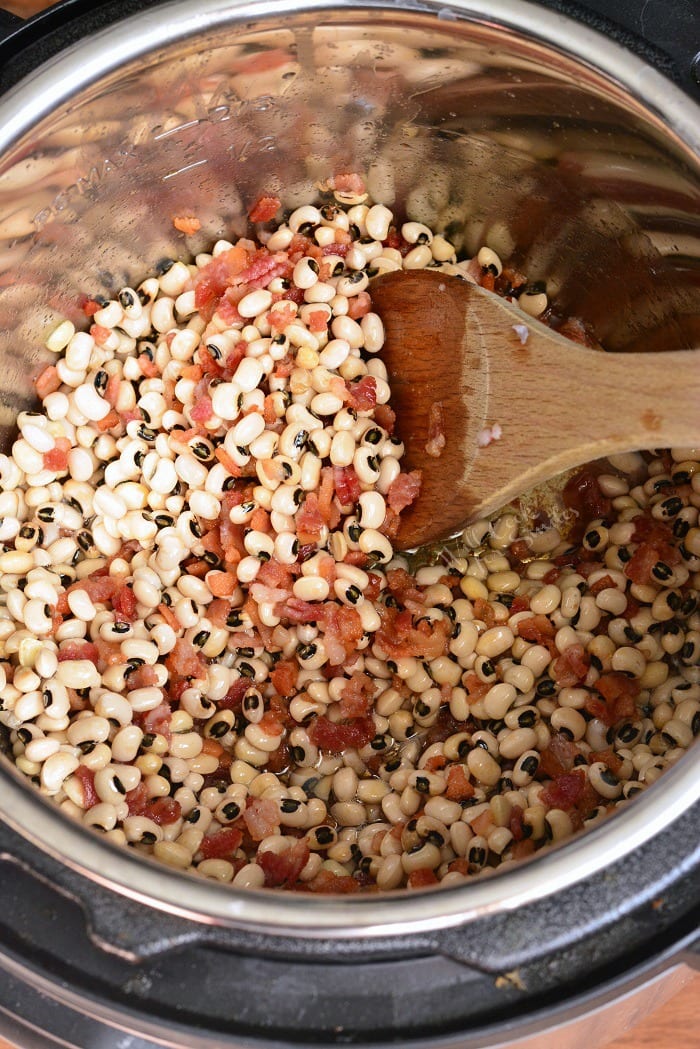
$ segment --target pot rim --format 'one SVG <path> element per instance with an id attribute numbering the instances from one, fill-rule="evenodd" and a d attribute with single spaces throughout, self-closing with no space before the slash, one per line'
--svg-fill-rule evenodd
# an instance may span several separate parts
<path id="1" fill-rule="evenodd" d="M 16 770 L 0 768 L 0 818 L 42 850 L 96 882 L 143 903 L 199 922 L 237 926 L 273 934 L 317 938 L 331 934 L 345 938 L 376 937 L 452 927 L 503 910 L 510 910 L 552 894 L 594 874 L 640 847 L 700 799 L 700 779 L 689 754 L 639 797 L 600 826 L 514 867 L 467 884 L 414 894 L 388 892 L 379 897 L 315 898 L 311 909 L 294 894 L 234 889 L 178 872 L 105 841 L 65 816 L 27 785 Z M 639 112 L 692 160 L 700 157 L 700 108 L 683 92 L 641 60 L 599 33 L 523 0 L 415 0 L 403 3 L 356 0 L 347 9 L 329 0 L 306 0 L 303 15 L 346 10 L 349 15 L 379 10 L 402 19 L 431 16 L 454 26 L 498 26 L 554 54 Z M 67 48 L 15 87 L 0 101 L 0 154 L 75 92 L 132 60 L 201 31 L 224 25 L 298 13 L 297 0 L 193 0 L 177 0 L 129 17 Z"/>

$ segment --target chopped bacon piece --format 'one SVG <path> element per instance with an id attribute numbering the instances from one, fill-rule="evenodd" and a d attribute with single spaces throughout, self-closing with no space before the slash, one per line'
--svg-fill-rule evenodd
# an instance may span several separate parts
<path id="1" fill-rule="evenodd" d="M 200 844 L 199 850 L 203 859 L 231 857 L 240 846 L 243 839 L 243 834 L 241 830 L 230 825 L 210 835 L 205 835 Z"/>
<path id="2" fill-rule="evenodd" d="M 317 876 L 307 883 L 306 887 L 312 892 L 320 894 L 351 894 L 361 891 L 361 887 L 358 881 L 349 875 L 345 876 L 337 874 L 328 870 L 322 869 Z"/>
<path id="3" fill-rule="evenodd" d="M 371 375 L 365 375 L 359 381 L 355 382 L 346 381 L 345 384 L 348 396 L 348 402 L 351 408 L 359 412 L 364 411 L 368 411 L 375 407 L 377 400 L 377 389 L 376 378 Z"/>
<path id="4" fill-rule="evenodd" d="M 429 413 L 428 440 L 425 446 L 425 450 L 428 455 L 434 458 L 439 458 L 442 454 L 446 445 L 444 410 L 441 402 L 433 402 L 430 407 Z"/>
<path id="5" fill-rule="evenodd" d="M 321 539 L 326 523 L 323 515 L 320 509 L 318 497 L 315 492 L 308 492 L 305 501 L 295 515 L 297 536 L 300 544 L 316 543 Z"/>
<path id="6" fill-rule="evenodd" d="M 489 690 L 491 686 L 480 679 L 473 671 L 464 676 L 463 681 L 463 686 L 467 692 L 468 698 L 470 702 L 476 702 L 484 696 Z"/>
<path id="7" fill-rule="evenodd" d="M 611 726 L 622 720 L 636 716 L 638 712 L 636 702 L 640 692 L 640 686 L 638 681 L 621 672 L 613 671 L 600 676 L 593 687 L 599 694 L 599 698 L 590 694 L 585 703 L 587 712 L 603 721 L 606 725 Z"/>
<path id="8" fill-rule="evenodd" d="M 87 660 L 93 662 L 97 667 L 99 659 L 99 655 L 97 647 L 92 642 L 78 641 L 67 641 L 62 644 L 57 653 L 58 662 L 62 662 L 72 660 Z"/>
<path id="9" fill-rule="evenodd" d="M 137 601 L 132 587 L 126 584 L 118 589 L 112 598 L 112 604 L 115 614 L 115 620 L 119 622 L 134 622 L 137 617 Z"/>
<path id="10" fill-rule="evenodd" d="M 299 670 L 299 666 L 295 660 L 280 660 L 271 672 L 270 677 L 272 683 L 275 689 L 280 696 L 287 697 L 292 696 L 296 690 L 296 686 Z"/>
<path id="11" fill-rule="evenodd" d="M 578 542 L 589 522 L 597 518 L 603 518 L 610 514 L 612 504 L 609 498 L 603 495 L 599 486 L 598 478 L 593 468 L 589 466 L 583 469 L 571 477 L 567 482 L 562 491 L 562 501 L 567 508 L 574 511 L 578 516 L 578 520 L 571 534 L 573 540 Z"/>
<path id="12" fill-rule="evenodd" d="M 550 620 L 545 615 L 537 614 L 536 615 L 520 620 L 517 625 L 517 629 L 518 635 L 523 639 L 547 647 L 552 643 L 556 633 L 556 629 Z"/>
<path id="13" fill-rule="evenodd" d="M 584 681 L 590 666 L 590 658 L 588 654 L 580 643 L 569 645 L 560 656 L 554 660 L 552 668 L 552 676 L 560 687 L 571 687 Z"/>
<path id="14" fill-rule="evenodd" d="M 173 227 L 186 235 L 191 235 L 197 232 L 201 229 L 201 223 L 199 219 L 190 215 L 176 216 L 173 220 Z"/>
<path id="15" fill-rule="evenodd" d="M 309 740 L 321 749 L 334 753 L 341 753 L 346 749 L 363 747 L 373 739 L 376 733 L 374 721 L 370 716 L 358 717 L 344 723 L 333 723 L 324 715 L 319 715 L 311 723 L 308 729 Z"/>
<path id="16" fill-rule="evenodd" d="M 355 470 L 353 466 L 340 467 L 336 466 L 332 468 L 332 474 L 336 493 L 341 506 L 346 507 L 353 505 L 358 501 L 361 494 L 361 486 Z"/>
<path id="17" fill-rule="evenodd" d="M 226 694 L 217 704 L 218 709 L 229 709 L 236 711 L 241 709 L 242 700 L 245 693 L 251 685 L 250 679 L 242 676 L 234 681 Z"/>
<path id="18" fill-rule="evenodd" d="M 379 404 L 375 406 L 374 419 L 378 426 L 386 430 L 389 435 L 393 435 L 396 417 L 395 413 L 391 407 L 387 404 Z"/>
<path id="19" fill-rule="evenodd" d="M 278 333 L 284 331 L 296 318 L 296 310 L 291 302 L 286 301 L 283 306 L 270 311 L 268 317 L 271 328 Z"/>
<path id="20" fill-rule="evenodd" d="M 258 851 L 255 862 L 265 871 L 265 887 L 291 887 L 296 883 L 301 872 L 309 859 L 310 851 L 305 841 L 298 840 L 283 852 L 278 853 L 270 850 Z"/>
<path id="21" fill-rule="evenodd" d="M 148 802 L 143 811 L 143 815 L 159 825 L 167 826 L 176 822 L 182 817 L 182 811 L 180 803 L 172 797 L 159 797 Z"/>
<path id="22" fill-rule="evenodd" d="M 575 757 L 579 754 L 579 750 L 575 743 L 566 738 L 562 733 L 555 733 L 540 757 L 539 774 L 552 778 L 572 770 Z"/>
<path id="23" fill-rule="evenodd" d="M 50 394 L 60 389 L 61 383 L 56 367 L 53 365 L 49 365 L 43 370 L 35 380 L 35 385 L 37 394 L 42 401 Z"/>
<path id="24" fill-rule="evenodd" d="M 173 649 L 165 659 L 165 664 L 171 678 L 176 680 L 189 678 L 202 679 L 206 673 L 206 663 L 201 651 L 183 638 L 178 638 Z"/>
<path id="25" fill-rule="evenodd" d="M 366 192 L 366 188 L 364 178 L 361 174 L 353 172 L 351 173 L 340 173 L 329 178 L 326 183 L 328 189 L 343 193 L 362 194 Z"/>
<path id="26" fill-rule="evenodd" d="M 267 196 L 263 195 L 258 198 L 249 211 L 249 220 L 254 223 L 265 222 L 272 220 L 275 216 L 281 205 L 280 199 L 275 196 Z"/>
<path id="27" fill-rule="evenodd" d="M 369 712 L 371 698 L 375 690 L 375 681 L 365 673 L 355 672 L 343 687 L 339 704 L 339 711 L 343 718 L 365 717 Z"/>
<path id="28" fill-rule="evenodd" d="M 617 585 L 609 574 L 606 574 L 593 583 L 589 585 L 589 593 L 594 597 L 606 589 L 613 588 Z"/>
<path id="29" fill-rule="evenodd" d="M 253 798 L 248 800 L 243 816 L 244 821 L 251 837 L 255 841 L 261 841 L 278 830 L 280 821 L 280 813 L 277 805 L 271 799 Z"/>
<path id="30" fill-rule="evenodd" d="M 575 807 L 582 795 L 586 786 L 586 773 L 581 769 L 574 769 L 573 771 L 560 774 L 541 792 L 540 796 L 542 803 L 552 808 L 567 810 Z"/>
<path id="31" fill-rule="evenodd" d="M 372 307 L 372 301 L 368 292 L 364 291 L 348 299 L 348 316 L 352 319 L 359 320 L 370 312 Z"/>
<path id="32" fill-rule="evenodd" d="M 471 798 L 475 792 L 475 788 L 469 780 L 465 767 L 460 764 L 454 764 L 449 767 L 447 774 L 447 784 L 445 792 L 445 796 L 451 800 L 460 802 Z"/>
<path id="33" fill-rule="evenodd" d="M 130 690 L 156 686 L 158 685 L 159 678 L 154 666 L 147 664 L 138 667 L 128 675 L 128 686 Z"/>
<path id="34" fill-rule="evenodd" d="M 407 880 L 407 887 L 412 890 L 427 888 L 438 884 L 438 880 L 437 876 L 433 870 L 426 868 L 420 868 L 411 872 Z"/>
<path id="35" fill-rule="evenodd" d="M 214 413 L 211 398 L 206 395 L 202 395 L 196 402 L 190 410 L 190 415 L 193 421 L 200 422 L 205 422 L 211 418 Z"/>
<path id="36" fill-rule="evenodd" d="M 95 770 L 80 764 L 73 775 L 80 781 L 83 798 L 83 808 L 87 810 L 91 808 L 98 803 L 100 799 L 94 786 Z"/>
<path id="37" fill-rule="evenodd" d="M 414 502 L 420 493 L 422 481 L 422 471 L 416 470 L 409 473 L 399 473 L 388 489 L 387 498 L 390 509 L 396 513 L 400 513 Z"/>
<path id="38" fill-rule="evenodd" d="M 47 452 L 43 453 L 43 461 L 44 469 L 59 472 L 67 471 L 69 455 L 71 450 L 71 443 L 69 439 L 64 437 L 56 437 L 54 448 Z"/>

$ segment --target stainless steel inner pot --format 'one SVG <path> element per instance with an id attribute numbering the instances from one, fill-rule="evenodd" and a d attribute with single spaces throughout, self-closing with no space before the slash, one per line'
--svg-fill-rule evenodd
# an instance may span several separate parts
<path id="1" fill-rule="evenodd" d="M 32 378 L 41 366 L 43 337 L 59 317 L 81 318 L 80 295 L 109 293 L 146 275 L 160 258 L 202 249 L 218 237 L 244 233 L 247 209 L 260 192 L 278 194 L 289 208 L 308 198 L 318 180 L 343 170 L 364 170 L 373 196 L 398 212 L 446 231 L 466 253 L 487 243 L 546 286 L 558 306 L 591 322 L 607 350 L 689 348 L 700 343 L 700 113 L 695 105 L 655 71 L 602 36 L 524 1 L 500 0 L 332 5 L 324 0 L 236 2 L 229 0 L 176 0 L 126 19 L 75 44 L 41 66 L 0 100 L 0 424 L 6 441 L 18 411 L 33 401 Z M 143 902 L 202 921 L 308 936 L 366 936 L 443 927 L 523 904 L 588 877 L 656 835 L 700 798 L 700 785 L 692 752 L 643 795 L 599 828 L 512 870 L 437 892 L 355 899 L 301 899 L 282 894 L 240 892 L 179 874 L 117 849 L 69 821 L 31 790 L 7 760 L 1 766 L 0 817 L 41 848 L 92 879 Z M 201 219 L 202 231 L 186 245 L 172 225 L 173 216 L 190 210 Z"/>

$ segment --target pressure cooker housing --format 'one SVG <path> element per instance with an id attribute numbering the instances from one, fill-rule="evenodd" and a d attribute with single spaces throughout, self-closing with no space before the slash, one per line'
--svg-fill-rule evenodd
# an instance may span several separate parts
<path id="1" fill-rule="evenodd" d="M 161 259 L 204 250 L 215 238 L 245 233 L 247 209 L 260 192 L 274 193 L 293 208 L 330 172 L 364 170 L 374 196 L 397 211 L 445 230 L 466 253 L 487 242 L 546 286 L 562 309 L 590 320 L 608 351 L 700 346 L 700 125 L 697 107 L 647 62 L 652 59 L 689 86 L 689 54 L 672 61 L 647 48 L 644 62 L 595 33 L 521 0 L 396 4 L 365 1 L 338 7 L 322 0 L 232 3 L 214 0 L 96 6 L 68 0 L 5 40 L 0 123 L 0 432 L 7 443 L 16 413 L 31 402 L 45 334 L 64 315 L 80 321 L 80 295 L 109 294 L 144 277 Z M 693 751 L 649 790 L 597 829 L 518 867 L 455 889 L 340 901 L 233 890 L 156 866 L 72 823 L 31 790 L 7 760 L 0 763 L 3 864 L 19 908 L 30 892 L 66 894 L 89 916 L 83 939 L 73 935 L 68 904 L 60 955 L 107 948 L 112 961 L 75 980 L 97 1009 L 124 1009 L 124 982 L 113 959 L 138 965 L 158 994 L 132 986 L 129 1009 L 165 1020 L 183 945 L 203 953 L 193 972 L 214 974 L 216 957 L 235 965 L 243 988 L 258 975 L 282 974 L 288 958 L 311 967 L 325 1010 L 315 1032 L 310 1012 L 278 1022 L 244 998 L 251 1032 L 274 1038 L 334 1040 L 334 1025 L 367 1039 L 407 1041 L 430 1029 L 448 1040 L 469 1026 L 494 1032 L 501 1002 L 512 1020 L 597 988 L 607 979 L 663 965 L 693 942 L 700 899 L 700 790 Z M 2 958 L 53 994 L 59 957 L 39 933 L 30 965 L 6 926 Z M 388 1026 L 366 1009 L 367 973 L 353 991 L 351 973 L 359 958 L 373 965 L 377 985 L 393 997 L 395 1014 Z M 231 1017 L 231 1001 L 217 1004 L 213 979 L 202 1006 L 214 1029 Z M 172 225 L 172 216 L 191 211 L 202 221 L 202 232 L 184 242 Z M 455 972 L 417 963 L 421 958 L 458 959 Z M 327 1004 L 347 996 L 343 1024 Z M 154 979 L 172 966 L 170 981 Z"/>

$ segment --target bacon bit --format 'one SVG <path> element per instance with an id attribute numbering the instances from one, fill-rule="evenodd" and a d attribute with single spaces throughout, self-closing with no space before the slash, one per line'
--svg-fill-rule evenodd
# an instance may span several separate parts
<path id="1" fill-rule="evenodd" d="M 387 570 L 386 575 L 387 586 L 391 594 L 402 606 L 413 606 L 412 610 L 422 612 L 425 603 L 422 591 L 417 586 L 414 578 L 403 568 Z"/>
<path id="2" fill-rule="evenodd" d="M 447 784 L 445 792 L 445 796 L 451 800 L 460 802 L 472 798 L 475 792 L 475 788 L 469 780 L 465 767 L 460 764 L 450 765 L 447 774 Z"/>
<path id="3" fill-rule="evenodd" d="M 411 872 L 407 880 L 407 887 L 412 890 L 427 888 L 438 884 L 438 879 L 433 870 L 426 868 L 420 868 Z"/>
<path id="4" fill-rule="evenodd" d="M 159 797 L 148 802 L 143 811 L 144 816 L 159 825 L 166 826 L 176 822 L 182 817 L 182 811 L 180 803 L 172 797 Z"/>
<path id="5" fill-rule="evenodd" d="M 179 632 L 182 628 L 181 624 L 170 607 L 162 603 L 157 606 L 157 612 L 163 617 L 166 622 L 174 631 Z"/>
<path id="6" fill-rule="evenodd" d="M 190 415 L 193 421 L 200 422 L 206 422 L 214 415 L 212 402 L 210 396 L 204 395 L 198 400 L 190 410 Z"/>
<path id="7" fill-rule="evenodd" d="M 463 678 L 463 685 L 467 693 L 470 702 L 476 702 L 486 694 L 491 686 L 481 680 L 474 672 L 470 672 Z"/>
<path id="8" fill-rule="evenodd" d="M 524 816 L 524 809 L 518 805 L 513 805 L 510 813 L 509 824 L 509 828 L 516 842 L 522 841 L 525 835 L 523 818 Z"/>
<path id="9" fill-rule="evenodd" d="M 242 476 L 242 468 L 238 466 L 226 451 L 222 444 L 215 449 L 215 455 L 218 460 L 232 477 L 238 477 Z"/>
<path id="10" fill-rule="evenodd" d="M 375 406 L 374 419 L 378 426 L 386 430 L 389 435 L 392 435 L 394 431 L 396 416 L 392 408 L 387 404 L 379 404 Z"/>
<path id="11" fill-rule="evenodd" d="M 201 229 L 201 223 L 199 219 L 190 215 L 184 215 L 182 216 L 176 216 L 173 220 L 173 226 L 179 231 L 187 235 L 192 235 Z"/>
<path id="12" fill-rule="evenodd" d="M 588 756 L 589 764 L 596 762 L 601 762 L 607 766 L 616 776 L 619 772 L 623 765 L 623 760 L 611 750 L 609 749 L 599 752 L 591 752 Z"/>
<path id="13" fill-rule="evenodd" d="M 157 686 L 159 678 L 154 666 L 147 664 L 138 667 L 128 675 L 128 684 L 129 690 Z"/>
<path id="14" fill-rule="evenodd" d="M 370 295 L 365 291 L 349 298 L 347 315 L 354 320 L 359 320 L 372 310 L 372 301 Z"/>
<path id="15" fill-rule="evenodd" d="M 299 668 L 296 661 L 288 660 L 280 660 L 273 669 L 270 674 L 270 679 L 274 688 L 279 695 L 286 698 L 293 696 L 296 690 L 296 685 Z"/>
<path id="16" fill-rule="evenodd" d="M 122 417 L 118 414 L 116 410 L 112 409 L 103 419 L 96 422 L 95 424 L 98 430 L 103 433 L 118 426 L 122 421 Z M 126 424 L 127 420 L 125 418 L 124 423 Z"/>
<path id="17" fill-rule="evenodd" d="M 597 518 L 603 518 L 609 515 L 612 505 L 610 499 L 604 496 L 600 489 L 597 474 L 594 467 L 588 466 L 571 477 L 567 482 L 562 491 L 562 500 L 566 508 L 572 510 L 578 515 L 578 519 L 571 533 L 572 541 L 576 542 L 580 540 L 588 522 Z"/>
<path id="18" fill-rule="evenodd" d="M 494 609 L 491 603 L 487 600 L 481 597 L 476 599 L 473 603 L 475 619 L 483 621 L 487 628 L 493 627 L 496 622 L 496 618 Z"/>
<path id="19" fill-rule="evenodd" d="M 351 408 L 359 412 L 368 411 L 374 408 L 377 400 L 376 383 L 376 377 L 369 375 L 365 375 L 358 381 L 354 382 L 346 381 L 345 384 L 348 396 L 348 402 Z"/>
<path id="20" fill-rule="evenodd" d="M 233 682 L 224 698 L 218 702 L 218 709 L 229 709 L 236 712 L 240 710 L 243 697 L 250 686 L 250 679 L 242 676 Z"/>
<path id="21" fill-rule="evenodd" d="M 202 366 L 198 364 L 191 364 L 182 368 L 181 377 L 196 383 L 200 381 L 204 374 Z M 206 357 L 210 356 L 207 352 Z"/>
<path id="22" fill-rule="evenodd" d="M 354 173 L 340 173 L 327 179 L 326 183 L 321 188 L 343 193 L 362 194 L 366 192 L 366 187 L 364 178 L 361 174 L 353 172 Z"/>
<path id="23" fill-rule="evenodd" d="M 203 859 L 231 857 L 241 845 L 244 836 L 240 829 L 231 826 L 226 827 L 215 833 L 204 837 L 200 844 L 199 851 Z"/>
<path id="24" fill-rule="evenodd" d="M 556 629 L 550 620 L 545 615 L 537 614 L 519 621 L 516 628 L 519 636 L 524 640 L 548 647 L 555 637 Z"/>
<path id="25" fill-rule="evenodd" d="M 600 676 L 593 686 L 600 696 L 589 695 L 586 700 L 585 707 L 588 713 L 598 718 L 610 727 L 622 720 L 634 717 L 638 713 L 636 703 L 640 690 L 639 681 L 628 677 L 622 672 L 613 671 Z"/>
<path id="26" fill-rule="evenodd" d="M 309 313 L 307 320 L 309 330 L 314 333 L 325 332 L 327 329 L 329 316 L 324 310 L 317 310 Z"/>
<path id="27" fill-rule="evenodd" d="M 207 575 L 207 585 L 212 594 L 216 597 L 224 597 L 231 596 L 235 591 L 238 585 L 238 581 L 235 575 L 231 573 L 223 571 L 209 571 Z"/>
<path id="28" fill-rule="evenodd" d="M 361 487 L 359 479 L 353 466 L 340 467 L 336 466 L 332 468 L 332 477 L 339 503 L 343 507 L 349 507 L 355 504 L 359 500 L 361 493 Z"/>
<path id="29" fill-rule="evenodd" d="M 205 659 L 200 650 L 195 648 L 191 643 L 182 638 L 178 638 L 173 649 L 165 659 L 165 664 L 171 679 L 180 680 L 191 678 L 198 680 L 204 679 L 206 673 L 206 664 Z"/>
<path id="30" fill-rule="evenodd" d="M 86 317 L 91 317 L 102 308 L 99 302 L 93 299 L 88 298 L 82 305 L 82 310 Z"/>
<path id="31" fill-rule="evenodd" d="M 455 872 L 459 873 L 465 876 L 469 874 L 469 864 L 467 859 L 463 857 L 459 857 L 449 863 L 448 870 L 450 873 Z"/>
<path id="32" fill-rule="evenodd" d="M 428 432 L 428 440 L 425 446 L 425 450 L 428 455 L 434 458 L 440 458 L 446 445 L 445 425 L 444 418 L 444 410 L 441 402 L 433 402 L 430 407 L 429 413 Z"/>
<path id="33" fill-rule="evenodd" d="M 265 222 L 272 220 L 275 216 L 281 205 L 280 199 L 275 196 L 260 196 L 253 205 L 249 212 L 249 220 L 254 223 Z"/>
<path id="34" fill-rule="evenodd" d="M 283 306 L 270 310 L 268 317 L 270 327 L 276 332 L 281 332 L 296 319 L 297 312 L 291 302 L 285 301 Z"/>
<path id="35" fill-rule="evenodd" d="M 567 647 L 553 663 L 552 668 L 552 676 L 557 682 L 560 687 L 571 687 L 584 681 L 587 675 L 590 665 L 590 657 L 581 644 L 577 643 Z"/>
<path id="36" fill-rule="evenodd" d="M 477 835 L 487 836 L 494 825 L 493 815 L 489 807 L 472 821 L 470 825 Z"/>
<path id="37" fill-rule="evenodd" d="M 576 756 L 580 753 L 576 744 L 569 740 L 561 733 L 554 733 L 547 747 L 541 754 L 540 759 L 539 774 L 553 778 L 573 769 L 573 763 Z"/>
<path id="38" fill-rule="evenodd" d="M 350 894 L 359 892 L 361 889 L 359 882 L 349 875 L 345 876 L 337 874 L 328 870 L 322 869 L 317 876 L 306 884 L 306 888 L 313 893 L 322 894 Z"/>
<path id="39" fill-rule="evenodd" d="M 74 773 L 75 778 L 79 780 L 81 787 L 83 799 L 83 807 L 86 811 L 98 803 L 100 799 L 94 786 L 95 770 L 80 764 Z"/>
<path id="40" fill-rule="evenodd" d="M 585 772 L 581 769 L 574 769 L 573 771 L 563 773 L 555 778 L 552 783 L 543 790 L 540 795 L 541 802 L 549 807 L 562 809 L 566 811 L 574 808 L 582 796 L 587 782 Z"/>
<path id="41" fill-rule="evenodd" d="M 304 840 L 298 840 L 283 852 L 278 853 L 271 850 L 257 851 L 256 862 L 265 872 L 265 887 L 291 887 L 296 883 L 310 856 L 310 851 L 307 844 Z"/>
<path id="42" fill-rule="evenodd" d="M 43 454 L 43 462 L 44 468 L 58 473 L 66 471 L 68 467 L 69 456 L 71 449 L 71 443 L 69 439 L 65 437 L 58 437 L 55 441 L 55 445 L 53 449 Z"/>
<path id="43" fill-rule="evenodd" d="M 37 394 L 42 401 L 50 394 L 60 389 L 61 383 L 56 367 L 53 365 L 49 365 L 40 373 L 34 381 Z"/>
<path id="44" fill-rule="evenodd" d="M 95 341 L 96 344 L 100 346 L 104 345 L 111 335 L 110 329 L 94 323 L 89 330 L 91 335 Z"/>
<path id="45" fill-rule="evenodd" d="M 375 691 L 375 682 L 366 673 L 354 672 L 342 690 L 339 703 L 339 712 L 343 718 L 365 717 L 369 714 L 371 697 Z"/>
<path id="46" fill-rule="evenodd" d="M 422 471 L 416 470 L 409 473 L 400 473 L 391 484 L 387 492 L 387 499 L 390 509 L 398 514 L 413 503 L 419 496 L 422 484 Z"/>
<path id="47" fill-rule="evenodd" d="M 510 609 L 510 615 L 514 615 L 519 612 L 529 610 L 530 606 L 530 601 L 528 595 L 516 595 L 511 604 Z"/>
<path id="48" fill-rule="evenodd" d="M 315 492 L 308 492 L 305 501 L 295 515 L 296 528 L 298 540 L 302 544 L 316 543 L 321 539 L 326 522 L 320 509 L 318 497 Z"/>
<path id="49" fill-rule="evenodd" d="M 593 583 L 589 585 L 589 592 L 592 596 L 596 596 L 604 590 L 611 588 L 615 588 L 616 584 L 610 575 L 606 574 Z"/>
<path id="50" fill-rule="evenodd" d="M 115 620 L 122 622 L 134 622 L 137 617 L 137 601 L 132 587 L 126 584 L 116 591 L 112 598 L 112 604 L 115 615 Z"/>
<path id="51" fill-rule="evenodd" d="M 160 370 L 156 364 L 146 353 L 138 355 L 137 362 L 143 375 L 149 378 L 160 377 Z"/>
<path id="52" fill-rule="evenodd" d="M 253 798 L 248 800 L 243 816 L 244 821 L 251 837 L 255 841 L 261 841 L 266 837 L 277 832 L 280 822 L 280 813 L 277 805 L 271 799 Z"/>
<path id="53" fill-rule="evenodd" d="M 372 717 L 357 717 L 345 723 L 332 723 L 325 715 L 319 715 L 311 723 L 307 731 L 310 741 L 321 749 L 334 753 L 341 753 L 345 750 L 353 748 L 360 749 L 374 738 L 376 731 Z"/>

